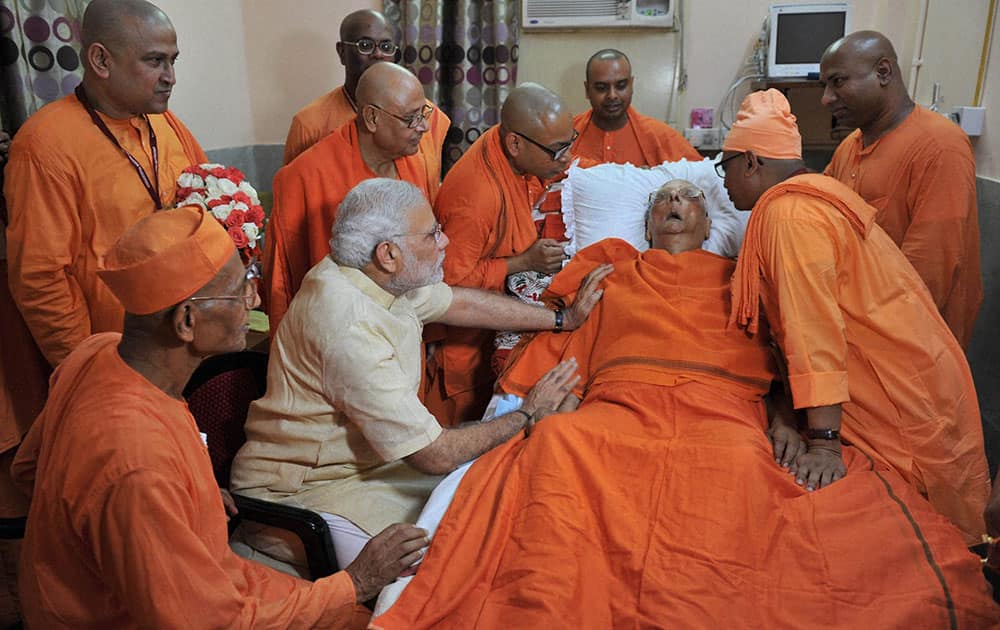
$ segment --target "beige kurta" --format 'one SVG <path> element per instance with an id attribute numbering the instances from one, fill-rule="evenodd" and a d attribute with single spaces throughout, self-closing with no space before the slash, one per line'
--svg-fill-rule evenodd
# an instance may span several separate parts
<path id="1" fill-rule="evenodd" d="M 251 406 L 246 426 L 247 442 L 235 458 L 232 471 L 232 490 L 243 494 L 303 506 L 314 510 L 343 516 L 373 535 L 394 522 L 414 522 L 440 477 L 423 474 L 400 460 L 432 443 L 443 429 L 417 398 L 421 375 L 421 337 L 423 324 L 440 318 L 451 305 L 452 290 L 442 283 L 418 289 L 399 297 L 388 294 L 358 269 L 340 267 L 327 256 L 307 274 L 271 346 L 267 394 Z"/>

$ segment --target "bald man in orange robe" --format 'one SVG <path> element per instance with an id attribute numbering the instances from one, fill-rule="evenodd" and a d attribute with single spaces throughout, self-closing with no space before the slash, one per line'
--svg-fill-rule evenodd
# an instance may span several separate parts
<path id="1" fill-rule="evenodd" d="M 822 56 L 821 79 L 825 84 L 822 101 L 842 126 L 859 127 L 840 144 L 825 172 L 848 186 L 877 209 L 876 220 L 907 257 L 929 289 L 936 306 L 963 348 L 968 348 L 983 296 L 974 154 L 969 139 L 959 127 L 945 117 L 915 104 L 908 96 L 893 47 L 882 34 L 871 31 L 857 31 L 833 43 Z"/>
<path id="2" fill-rule="evenodd" d="M 274 205 L 265 237 L 264 278 L 265 301 L 272 331 L 276 330 L 305 274 L 329 253 L 330 234 L 337 207 L 350 190 L 359 182 L 374 177 L 387 177 L 405 180 L 417 186 L 432 203 L 439 188 L 440 150 L 446 130 L 432 128 L 429 117 L 431 106 L 426 104 L 419 82 L 409 71 L 393 64 L 375 64 L 360 80 L 357 93 L 362 115 L 345 124 L 279 171 L 274 179 Z M 423 138 L 431 134 L 438 134 L 436 159 L 430 160 L 420 148 Z"/>
<path id="3" fill-rule="evenodd" d="M 126 310 L 123 333 L 99 333 L 81 343 L 53 374 L 50 397 L 19 452 L 12 469 L 15 480 L 32 496 L 19 579 L 27 624 L 39 628 L 82 627 L 363 627 L 367 612 L 358 606 L 418 559 L 427 532 L 408 525 L 393 525 L 369 543 L 355 562 L 331 576 L 309 583 L 236 556 L 228 545 L 227 520 L 206 448 L 181 392 L 204 356 L 244 350 L 248 313 L 260 300 L 228 232 L 204 209 L 189 206 L 150 215 L 128 229 L 104 256 L 97 272 Z"/>
<path id="4" fill-rule="evenodd" d="M 708 232 L 704 207 L 691 204 L 683 182 L 671 182 L 649 215 L 652 248 L 641 254 L 625 242 L 609 239 L 582 250 L 554 280 L 544 300 L 568 299 L 587 270 L 612 261 L 616 269 L 604 280 L 604 297 L 585 324 L 572 333 L 540 333 L 526 345 L 501 383 L 504 390 L 522 395 L 538 375 L 561 359 L 576 357 L 582 378 L 575 392 L 582 400 L 575 412 L 544 417 L 525 439 L 515 439 L 478 459 L 464 476 L 417 575 L 389 611 L 373 620 L 375 629 L 431 628 L 443 625 L 480 628 L 755 627 L 822 625 L 835 628 L 984 625 L 998 616 L 976 558 L 965 547 L 958 532 L 892 470 L 852 448 L 844 449 L 849 472 L 841 491 L 808 493 L 774 461 L 774 445 L 768 443 L 764 397 L 775 375 L 766 335 L 749 336 L 728 322 L 732 261 L 697 248 Z"/>
<path id="5" fill-rule="evenodd" d="M 579 135 L 572 149 L 574 157 L 584 158 L 585 163 L 630 163 L 637 166 L 652 166 L 683 159 L 698 161 L 704 159 L 681 135 L 665 123 L 639 113 L 631 105 L 634 83 L 630 61 L 624 53 L 610 48 L 594 54 L 588 61 L 586 70 L 585 91 L 593 109 L 575 116 L 573 123 Z"/>
<path id="6" fill-rule="evenodd" d="M 44 403 L 49 371 L 92 333 L 122 330 L 123 307 L 94 273 L 99 259 L 119 235 L 136 220 L 174 202 L 177 177 L 185 167 L 208 160 L 189 130 L 166 108 L 175 79 L 173 64 L 178 52 L 175 32 L 167 16 L 149 2 L 96 0 L 87 7 L 82 25 L 84 77 L 76 93 L 43 107 L 26 121 L 17 133 L 5 171 L 5 193 L 10 217 L 6 229 L 6 273 L 3 278 L 11 292 L 0 291 L 0 312 L 5 329 L 0 370 L 0 449 L 8 460 Z M 0 467 L 0 516 L 12 517 L 24 514 L 27 508 L 9 483 L 9 465 Z M 95 116 L 114 138 L 109 138 L 95 122 Z M 156 161 L 151 141 L 155 137 Z M 134 167 L 125 153 L 136 159 Z"/>
<path id="7" fill-rule="evenodd" d="M 450 241 L 444 264 L 445 280 L 450 285 L 489 289 L 503 293 L 507 276 L 522 271 L 553 272 L 559 269 L 564 259 L 563 244 L 551 238 L 539 238 L 531 210 L 544 193 L 543 181 L 560 176 L 569 165 L 569 148 L 574 137 L 572 119 L 561 98 L 540 85 L 527 83 L 512 90 L 501 108 L 501 124 L 485 132 L 449 170 L 433 210 Z M 444 341 L 427 366 L 429 376 L 425 384 L 425 405 L 446 426 L 480 418 L 491 396 L 494 378 L 490 363 L 494 333 L 490 331 L 449 327 L 443 333 Z"/>
<path id="8" fill-rule="evenodd" d="M 889 464 L 959 528 L 969 545 L 977 543 L 984 532 L 983 512 L 990 486 L 975 388 L 964 353 L 938 312 L 926 286 L 889 236 L 875 223 L 876 210 L 848 187 L 829 177 L 807 173 L 801 159 L 801 138 L 785 97 L 775 89 L 748 95 L 724 144 L 725 183 L 736 208 L 752 211 L 734 282 L 733 320 L 755 334 L 761 301 L 785 361 L 794 407 L 805 411 L 811 437 L 808 451 L 793 465 L 799 482 L 813 489 L 828 486 L 844 475 L 840 436 L 873 458 Z"/>

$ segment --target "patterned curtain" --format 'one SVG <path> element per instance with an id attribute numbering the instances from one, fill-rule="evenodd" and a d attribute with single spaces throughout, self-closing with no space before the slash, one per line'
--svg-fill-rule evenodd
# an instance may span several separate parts
<path id="1" fill-rule="evenodd" d="M 82 77 L 80 26 L 84 9 L 90 0 L 0 0 L 0 119 L 3 129 L 11 133 L 15 132 L 28 117 L 44 105 L 72 92 Z"/>
<path id="2" fill-rule="evenodd" d="M 402 52 L 400 63 L 412 71 L 423 84 L 427 98 L 438 105 L 453 121 L 443 149 L 442 166 L 445 172 L 485 130 L 499 122 L 499 110 L 510 89 L 516 85 L 519 33 L 518 0 L 384 0 L 384 12 L 393 29 Z"/>

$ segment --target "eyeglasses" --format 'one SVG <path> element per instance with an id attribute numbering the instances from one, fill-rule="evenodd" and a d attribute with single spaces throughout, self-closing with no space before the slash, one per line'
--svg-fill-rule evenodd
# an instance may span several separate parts
<path id="1" fill-rule="evenodd" d="M 414 236 L 432 236 L 437 244 L 439 244 L 443 233 L 442 226 L 438 223 L 436 223 L 434 228 L 432 231 L 428 232 L 404 233 L 391 235 L 391 238 Z"/>
<path id="2" fill-rule="evenodd" d="M 345 41 L 340 43 L 353 46 L 357 48 L 359 54 L 367 56 L 373 54 L 377 50 L 384 55 L 394 55 L 399 47 L 391 40 L 381 40 L 377 42 L 370 38 L 364 37 L 354 42 Z"/>
<path id="3" fill-rule="evenodd" d="M 724 165 L 728 162 L 744 155 L 746 152 L 740 152 L 735 155 L 731 156 L 720 161 L 715 163 L 714 167 L 717 174 L 720 178 L 725 178 L 726 174 L 726 168 Z"/>
<path id="4" fill-rule="evenodd" d="M 558 149 L 554 150 L 517 131 L 512 132 L 534 145 L 546 153 L 552 161 L 560 161 L 570 149 L 572 145 L 580 134 L 574 129 L 573 134 L 569 142 L 561 145 Z"/>
<path id="5" fill-rule="evenodd" d="M 651 208 L 660 203 L 670 200 L 675 194 L 680 197 L 692 200 L 706 197 L 704 193 L 700 188 L 690 185 L 679 188 L 659 189 L 651 193 L 648 198 L 648 207 Z"/>
<path id="6" fill-rule="evenodd" d="M 242 287 L 243 295 L 206 296 L 190 297 L 186 301 L 194 302 L 216 300 L 242 300 L 247 310 L 252 310 L 256 304 L 258 296 L 257 291 L 257 282 L 262 276 L 257 264 L 253 263 L 248 266 Z"/>
<path id="7" fill-rule="evenodd" d="M 379 110 L 404 123 L 409 129 L 416 129 L 433 113 L 435 108 L 425 103 L 419 113 L 404 117 L 395 114 L 375 104 L 370 105 Z"/>

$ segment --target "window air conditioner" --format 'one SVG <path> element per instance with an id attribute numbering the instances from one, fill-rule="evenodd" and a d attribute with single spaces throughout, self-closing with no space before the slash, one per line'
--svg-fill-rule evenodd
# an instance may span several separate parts
<path id="1" fill-rule="evenodd" d="M 540 29 L 619 28 L 651 27 L 656 28 L 672 28 L 674 24 L 674 0 L 522 0 L 522 25 L 525 30 Z"/>

